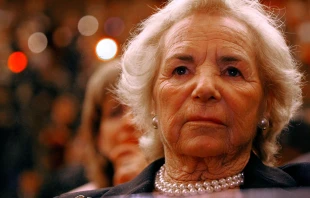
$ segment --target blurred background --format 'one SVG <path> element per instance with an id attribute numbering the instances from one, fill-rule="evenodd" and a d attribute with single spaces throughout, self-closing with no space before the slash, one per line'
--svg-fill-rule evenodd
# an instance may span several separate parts
<path id="1" fill-rule="evenodd" d="M 79 124 L 81 106 L 86 84 L 90 76 L 95 70 L 122 53 L 122 48 L 134 27 L 140 22 L 155 11 L 156 7 L 161 7 L 165 1 L 160 0 L 0 0 L 0 153 L 0 197 L 37 198 L 44 183 L 50 181 L 55 173 L 72 164 L 82 165 L 83 140 L 77 135 Z M 310 0 L 264 0 L 263 3 L 273 9 L 275 14 L 279 16 L 285 25 L 283 30 L 286 34 L 287 41 L 292 48 L 296 58 L 301 64 L 301 70 L 305 73 L 304 98 L 304 106 L 290 128 L 284 132 L 280 139 L 283 146 L 282 152 L 283 156 L 279 161 L 279 165 L 287 162 L 310 151 L 309 141 L 310 137 L 309 123 L 310 119 L 310 86 L 309 82 L 310 62 Z M 79 168 L 75 171 L 72 167 L 69 173 L 63 173 L 70 180 L 70 174 L 80 174 L 79 180 L 75 180 L 75 187 L 84 184 L 87 180 Z M 56 192 L 59 186 L 53 186 Z"/>

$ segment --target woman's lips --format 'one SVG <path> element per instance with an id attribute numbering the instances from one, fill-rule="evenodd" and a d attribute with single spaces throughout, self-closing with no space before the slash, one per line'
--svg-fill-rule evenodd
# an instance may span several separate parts
<path id="1" fill-rule="evenodd" d="M 219 125 L 225 125 L 223 121 L 222 120 L 215 117 L 210 117 L 196 116 L 192 116 L 186 121 L 189 122 L 200 122 L 211 123 Z"/>

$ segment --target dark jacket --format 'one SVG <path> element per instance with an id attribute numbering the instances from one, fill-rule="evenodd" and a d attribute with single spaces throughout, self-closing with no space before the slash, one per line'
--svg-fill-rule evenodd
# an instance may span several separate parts
<path id="1" fill-rule="evenodd" d="M 246 193 L 246 189 L 271 188 L 275 188 L 286 193 L 288 188 L 292 189 L 298 187 L 305 187 L 310 186 L 310 163 L 292 164 L 277 168 L 269 167 L 263 164 L 259 158 L 253 154 L 252 154 L 248 163 L 244 170 L 244 185 L 239 187 Z M 153 162 L 146 168 L 137 177 L 130 181 L 126 183 L 113 187 L 95 190 L 90 191 L 78 192 L 71 194 L 64 194 L 56 198 L 81 198 L 85 197 L 98 198 L 108 196 L 129 195 L 133 194 L 150 193 L 154 190 L 154 186 L 155 174 L 164 163 L 164 159 L 162 158 Z M 310 192 L 307 187 L 307 193 Z M 274 197 L 274 193 L 272 196 Z"/>

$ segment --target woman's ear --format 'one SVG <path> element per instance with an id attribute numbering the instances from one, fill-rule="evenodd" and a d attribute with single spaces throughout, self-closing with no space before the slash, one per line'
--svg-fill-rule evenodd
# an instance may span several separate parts
<path id="1" fill-rule="evenodd" d="M 258 136 L 265 137 L 268 131 L 269 131 L 270 123 L 270 117 L 271 105 L 270 98 L 268 97 L 265 99 L 264 99 L 260 113 L 260 116 L 257 125 L 260 130 L 262 132 L 257 134 Z"/>

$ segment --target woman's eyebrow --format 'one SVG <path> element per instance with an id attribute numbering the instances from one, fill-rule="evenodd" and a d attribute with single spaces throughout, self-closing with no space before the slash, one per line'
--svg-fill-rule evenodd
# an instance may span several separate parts
<path id="1" fill-rule="evenodd" d="M 241 61 L 245 62 L 249 64 L 251 63 L 251 59 L 248 55 L 236 53 L 228 55 L 225 55 L 218 57 L 217 62 L 227 63 L 228 62 L 237 62 Z"/>
<path id="2" fill-rule="evenodd" d="M 223 56 L 219 58 L 219 61 L 222 62 L 233 62 L 240 61 L 240 58 L 239 58 L 235 56 Z"/>
<path id="3" fill-rule="evenodd" d="M 175 54 L 171 56 L 166 59 L 166 62 L 168 62 L 172 60 L 176 59 L 187 62 L 192 63 L 194 62 L 194 57 L 192 55 L 180 54 Z"/>

